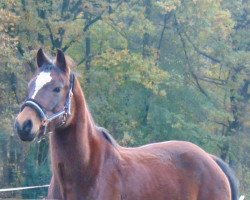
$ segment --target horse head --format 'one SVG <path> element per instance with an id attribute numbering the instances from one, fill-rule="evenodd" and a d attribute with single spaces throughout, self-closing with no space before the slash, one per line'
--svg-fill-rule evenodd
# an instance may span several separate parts
<path id="1" fill-rule="evenodd" d="M 43 135 L 47 132 L 51 132 L 58 128 L 65 127 L 68 125 L 72 117 L 71 118 L 72 107 L 71 103 L 72 99 L 72 92 L 74 84 L 74 75 L 70 73 L 70 68 L 65 57 L 64 53 L 60 50 L 58 50 L 55 61 L 51 61 L 44 53 L 42 49 L 39 49 L 37 53 L 37 68 L 36 72 L 30 81 L 28 85 L 28 95 L 26 100 L 22 106 L 20 112 L 16 118 L 15 123 L 15 127 L 18 134 L 21 140 L 26 141 L 31 141 L 35 138 Z"/>

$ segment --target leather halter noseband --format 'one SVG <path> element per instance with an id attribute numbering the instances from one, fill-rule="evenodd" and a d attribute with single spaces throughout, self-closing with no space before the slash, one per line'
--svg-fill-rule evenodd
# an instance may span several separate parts
<path id="1" fill-rule="evenodd" d="M 66 101 L 63 110 L 53 114 L 54 115 L 48 116 L 47 115 L 45 110 L 35 99 L 29 98 L 23 103 L 21 107 L 21 111 L 27 106 L 35 110 L 42 122 L 42 127 L 43 125 L 44 129 L 42 136 L 46 134 L 47 127 L 50 122 L 62 116 L 63 117 L 62 120 L 61 124 L 57 126 L 59 127 L 65 124 L 67 120 L 67 118 L 71 113 L 71 99 L 73 95 L 74 84 L 75 78 L 74 74 L 71 73 L 70 76 L 70 83 Z"/>

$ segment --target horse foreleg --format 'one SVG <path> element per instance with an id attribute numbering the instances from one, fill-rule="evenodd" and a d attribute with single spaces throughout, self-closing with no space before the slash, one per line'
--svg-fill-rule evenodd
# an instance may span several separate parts
<path id="1" fill-rule="evenodd" d="M 49 188 L 48 195 L 47 199 L 49 200 L 50 199 L 56 199 L 60 200 L 58 199 L 62 200 L 63 198 L 61 194 L 60 188 L 58 183 L 56 181 L 53 175 L 52 177 Z"/>

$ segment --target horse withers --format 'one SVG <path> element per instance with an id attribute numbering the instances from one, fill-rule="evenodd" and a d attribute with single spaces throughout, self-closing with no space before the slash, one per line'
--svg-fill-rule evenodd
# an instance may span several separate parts
<path id="1" fill-rule="evenodd" d="M 15 126 L 19 137 L 24 141 L 31 141 L 49 132 L 52 169 L 53 174 L 48 193 L 48 199 L 93 200 L 236 200 L 238 191 L 237 180 L 228 165 L 218 158 L 209 154 L 194 144 L 182 141 L 171 141 L 151 144 L 135 148 L 126 148 L 118 145 L 105 129 L 96 126 L 89 111 L 84 95 L 79 82 L 71 71 L 71 64 L 62 51 L 58 50 L 55 60 L 51 61 L 40 48 L 37 54 L 37 71 L 28 84 L 28 97 L 22 106 L 21 110 L 16 119 Z"/>

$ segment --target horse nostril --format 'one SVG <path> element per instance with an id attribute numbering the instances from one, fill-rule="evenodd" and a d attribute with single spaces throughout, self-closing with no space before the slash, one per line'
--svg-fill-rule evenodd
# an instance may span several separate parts
<path id="1" fill-rule="evenodd" d="M 30 133 L 31 130 L 33 125 L 31 120 L 26 120 L 23 125 L 23 132 L 28 133 Z"/>

